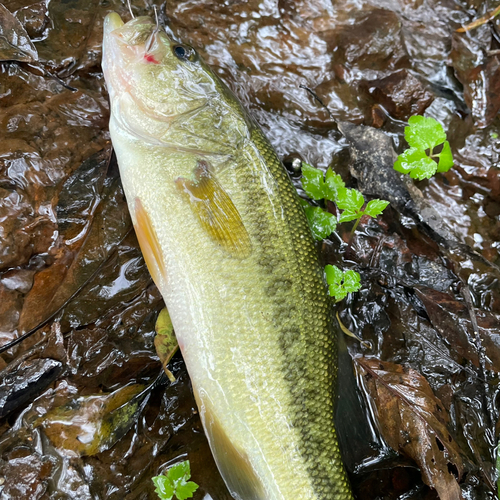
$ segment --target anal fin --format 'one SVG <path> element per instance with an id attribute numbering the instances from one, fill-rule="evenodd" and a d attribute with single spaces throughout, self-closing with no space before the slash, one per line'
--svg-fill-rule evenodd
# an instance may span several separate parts
<path id="1" fill-rule="evenodd" d="M 252 465 L 247 454 L 243 450 L 239 450 L 230 440 L 216 415 L 211 407 L 210 403 L 207 398 L 200 399 L 198 392 L 193 386 L 195 397 L 200 413 L 203 417 L 203 421 L 206 435 L 213 455 L 220 473 L 226 484 L 232 496 L 237 500 L 267 500 L 267 496 L 261 479 Z"/>

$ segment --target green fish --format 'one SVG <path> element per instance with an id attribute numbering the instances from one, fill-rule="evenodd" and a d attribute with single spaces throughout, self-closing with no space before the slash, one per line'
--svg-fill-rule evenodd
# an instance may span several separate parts
<path id="1" fill-rule="evenodd" d="M 111 104 L 110 130 L 132 219 L 148 268 L 165 301 L 190 376 L 202 423 L 218 468 L 233 497 L 238 500 L 348 500 L 352 497 L 341 459 L 334 424 L 336 372 L 336 334 L 332 324 L 331 306 L 312 235 L 295 189 L 269 141 L 227 86 L 222 82 L 192 47 L 173 40 L 148 17 L 138 17 L 124 24 L 115 12 L 105 18 L 103 66 Z"/>

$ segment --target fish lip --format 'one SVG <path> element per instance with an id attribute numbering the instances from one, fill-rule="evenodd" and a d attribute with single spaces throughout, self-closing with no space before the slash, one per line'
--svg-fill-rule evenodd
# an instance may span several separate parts
<path id="1" fill-rule="evenodd" d="M 110 12 L 105 16 L 104 23 L 104 36 L 111 34 L 112 32 L 121 27 L 125 24 L 118 13 L 114 12 Z"/>

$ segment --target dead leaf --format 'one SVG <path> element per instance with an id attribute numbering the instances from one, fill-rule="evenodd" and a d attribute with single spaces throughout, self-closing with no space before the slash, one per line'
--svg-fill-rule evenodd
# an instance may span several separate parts
<path id="1" fill-rule="evenodd" d="M 426 379 L 419 373 L 412 369 L 397 364 L 360 357 L 355 359 L 355 364 L 361 384 L 370 398 L 382 436 L 394 450 L 414 460 L 421 470 L 423 481 L 437 491 L 441 500 L 463 500 L 460 488 L 457 481 L 462 477 L 463 465 L 460 449 L 447 429 L 449 417 L 442 403 L 434 394 Z"/>
<path id="2" fill-rule="evenodd" d="M 479 366 L 479 358 L 474 339 L 474 332 L 469 313 L 464 302 L 457 301 L 452 295 L 429 288 L 420 287 L 415 289 L 417 295 L 423 303 L 432 325 L 443 337 L 449 343 L 451 351 L 472 362 L 475 366 Z M 500 319 L 498 315 L 486 311 L 475 309 L 478 326 L 478 331 L 485 354 L 486 368 L 498 372 L 500 371 Z"/>
<path id="3" fill-rule="evenodd" d="M 110 150 L 104 150 L 85 161 L 77 171 L 66 181 L 60 196 L 57 214 L 62 236 L 62 242 L 53 264 L 35 275 L 33 288 L 26 297 L 19 322 L 19 331 L 24 332 L 29 331 L 49 318 L 73 297 L 84 286 L 92 279 L 130 230 L 131 223 L 118 174 L 115 170 L 108 171 Z"/>
<path id="4" fill-rule="evenodd" d="M 167 376 L 171 382 L 175 382 L 175 378 L 169 369 L 167 369 L 167 365 L 179 348 L 170 317 L 167 308 L 160 310 L 155 327 L 156 335 L 154 341 L 155 348 Z"/>
<path id="5" fill-rule="evenodd" d="M 500 5 L 497 8 L 472 22 L 456 30 L 457 32 L 462 33 L 466 32 L 485 24 L 500 14 Z"/>
<path id="6" fill-rule="evenodd" d="M 475 124 L 479 128 L 485 128 L 495 119 L 500 109 L 500 59 L 497 54 L 490 57 L 483 57 L 483 52 L 489 48 L 476 42 L 472 39 L 464 37 L 456 33 L 452 36 L 452 50 L 450 55 L 455 74 L 464 87 L 464 99 L 472 114 Z"/>
<path id="7" fill-rule="evenodd" d="M 73 456 L 91 456 L 108 449 L 127 433 L 135 421 L 138 414 L 146 400 L 149 393 L 144 392 L 145 386 L 141 384 L 133 384 L 121 388 L 110 394 L 83 396 L 65 405 L 52 409 L 34 424 L 43 426 L 45 434 L 51 440 L 55 447 Z"/>
<path id="8" fill-rule="evenodd" d="M 20 22 L 4 5 L 0 3 L 0 61 L 34 62 L 38 60 L 38 54 L 36 49 L 26 31 Z"/>

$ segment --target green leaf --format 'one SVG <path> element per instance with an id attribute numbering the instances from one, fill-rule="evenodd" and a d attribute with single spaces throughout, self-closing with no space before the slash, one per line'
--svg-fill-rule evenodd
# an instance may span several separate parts
<path id="1" fill-rule="evenodd" d="M 446 141 L 443 146 L 443 150 L 439 153 L 438 158 L 439 156 L 439 161 L 437 169 L 438 172 L 447 172 L 454 164 L 450 145 L 448 141 Z"/>
<path id="2" fill-rule="evenodd" d="M 333 172 L 331 168 L 328 168 L 324 177 L 322 170 L 313 167 L 309 164 L 303 163 L 302 168 L 302 177 L 301 182 L 305 191 L 310 198 L 314 200 L 326 199 L 335 202 L 337 198 L 337 193 L 340 188 L 344 188 L 345 184 L 340 175 Z"/>
<path id="3" fill-rule="evenodd" d="M 166 475 L 161 475 L 153 477 L 152 479 L 156 487 L 155 491 L 161 500 L 170 500 L 175 496 L 179 500 L 184 500 L 193 496 L 194 492 L 198 489 L 198 485 L 194 482 L 188 481 L 191 477 L 189 461 L 184 461 L 176 464 L 169 468 Z"/>
<path id="4" fill-rule="evenodd" d="M 338 301 L 342 300 L 346 297 L 348 293 L 342 286 L 335 283 L 330 285 L 329 286 L 329 295 L 333 297 Z"/>
<path id="5" fill-rule="evenodd" d="M 355 292 L 359 290 L 361 285 L 360 284 L 360 274 L 352 270 L 348 270 L 344 272 L 344 289 L 348 292 Z"/>
<path id="6" fill-rule="evenodd" d="M 321 240 L 326 238 L 332 234 L 336 227 L 336 220 L 335 216 L 319 207 L 314 207 L 308 206 L 304 208 L 313 235 L 316 240 Z"/>
<path id="7" fill-rule="evenodd" d="M 184 500 L 188 498 L 191 498 L 196 490 L 197 490 L 199 486 L 195 483 L 190 481 L 184 484 L 179 485 L 176 490 L 176 495 L 178 499 L 179 500 Z"/>
<path id="8" fill-rule="evenodd" d="M 326 279 L 329 289 L 329 294 L 334 297 L 338 301 L 346 297 L 347 293 L 358 291 L 360 287 L 360 276 L 357 272 L 350 270 L 344 272 L 336 266 L 328 265 L 325 268 Z"/>
<path id="9" fill-rule="evenodd" d="M 339 217 L 339 223 L 342 223 L 351 221 L 359 218 L 362 216 L 358 213 L 347 210 L 342 212 L 342 213 Z"/>
<path id="10" fill-rule="evenodd" d="M 409 126 L 405 128 L 405 138 L 410 146 L 425 151 L 445 142 L 446 140 L 446 134 L 441 124 L 434 119 L 416 115 L 409 118 Z"/>
<path id="11" fill-rule="evenodd" d="M 190 469 L 190 465 L 189 461 L 184 461 L 174 465 L 168 469 L 168 478 L 173 482 L 179 481 L 183 479 L 187 480 L 191 478 Z"/>
<path id="12" fill-rule="evenodd" d="M 175 489 L 172 483 L 169 478 L 163 475 L 159 475 L 152 478 L 152 480 L 156 487 L 155 490 L 161 500 L 169 500 L 173 498 L 174 493 Z"/>
<path id="13" fill-rule="evenodd" d="M 317 169 L 306 163 L 302 163 L 302 177 L 301 182 L 304 190 L 311 199 L 315 200 L 319 200 L 325 198 L 325 185 L 323 173 L 321 170 Z"/>
<path id="14" fill-rule="evenodd" d="M 362 194 L 356 189 L 340 188 L 337 192 L 337 198 L 336 203 L 339 208 L 350 212 L 354 212 L 359 211 L 362 207 L 364 203 L 364 199 Z"/>
<path id="15" fill-rule="evenodd" d="M 398 156 L 397 160 L 394 165 L 395 170 L 404 174 L 409 173 L 411 177 L 421 180 L 425 178 L 430 178 L 437 172 L 437 163 L 426 155 L 425 151 L 422 151 L 415 148 L 410 148 Z"/>
<path id="16" fill-rule="evenodd" d="M 453 159 L 449 142 L 446 139 L 446 134 L 441 124 L 434 119 L 421 116 L 414 116 L 409 119 L 409 126 L 405 128 L 405 138 L 411 147 L 398 156 L 394 166 L 395 170 L 405 174 L 409 173 L 412 178 L 421 180 L 425 178 L 430 178 L 437 172 L 447 172 L 453 165 Z M 441 153 L 434 153 L 434 148 L 439 145 L 443 145 Z"/>
<path id="17" fill-rule="evenodd" d="M 331 201 L 336 202 L 338 195 L 338 189 L 345 188 L 345 184 L 341 176 L 332 171 L 333 170 L 329 167 L 326 172 L 325 179 L 326 189 L 325 198 Z"/>
<path id="18" fill-rule="evenodd" d="M 366 207 L 363 213 L 372 217 L 375 217 L 383 212 L 384 209 L 389 205 L 388 201 L 378 199 L 374 199 L 369 202 Z"/>
<path id="19" fill-rule="evenodd" d="M 325 265 L 325 270 L 327 283 L 330 285 L 335 283 L 339 283 L 342 281 L 343 277 L 343 273 L 341 269 L 334 265 L 327 265 L 326 267 Z"/>

